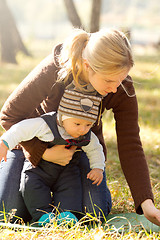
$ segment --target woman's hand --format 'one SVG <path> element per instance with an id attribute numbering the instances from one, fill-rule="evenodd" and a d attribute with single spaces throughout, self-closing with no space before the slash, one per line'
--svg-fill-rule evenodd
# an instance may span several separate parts
<path id="1" fill-rule="evenodd" d="M 157 209 L 154 205 L 151 199 L 146 199 L 141 205 L 144 215 L 148 220 L 157 225 L 160 226 L 160 210 Z"/>
<path id="2" fill-rule="evenodd" d="M 61 165 L 61 166 L 65 166 L 69 163 L 72 158 L 72 157 L 76 150 L 77 146 L 71 146 L 69 149 L 65 148 L 65 145 L 56 145 L 51 148 L 47 148 L 42 157 L 44 160 Z"/>
<path id="3" fill-rule="evenodd" d="M 87 179 L 89 179 L 93 181 L 92 185 L 93 184 L 97 184 L 97 186 L 99 186 L 103 179 L 103 170 L 102 170 L 98 168 L 95 168 L 91 170 L 87 175 Z"/>

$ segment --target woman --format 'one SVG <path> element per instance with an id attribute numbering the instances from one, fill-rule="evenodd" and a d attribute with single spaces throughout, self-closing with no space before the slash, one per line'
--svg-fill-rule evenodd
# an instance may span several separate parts
<path id="1" fill-rule="evenodd" d="M 66 86 L 73 81 L 82 91 L 96 94 L 97 92 L 103 96 L 103 100 L 100 110 L 100 117 L 105 109 L 112 109 L 116 123 L 116 127 L 119 156 L 124 174 L 129 185 L 135 204 L 135 208 L 137 213 L 145 215 L 150 221 L 160 225 L 160 211 L 156 209 L 153 203 L 153 198 L 147 165 L 139 136 L 138 117 L 138 108 L 132 80 L 128 75 L 129 71 L 133 65 L 133 60 L 130 45 L 124 34 L 119 31 L 110 29 L 112 30 L 102 30 L 93 34 L 89 34 L 82 30 L 76 30 L 63 44 L 55 47 L 53 53 L 38 65 L 17 88 L 11 95 L 5 103 L 1 112 L 1 123 L 4 128 L 8 129 L 14 124 L 24 119 L 38 116 L 46 112 L 57 110 L 62 95 Z M 82 200 L 83 212 L 95 212 L 100 216 L 102 211 L 106 217 L 111 209 L 111 199 L 109 191 L 106 185 L 106 181 L 105 174 L 102 183 L 98 186 L 92 185 L 90 181 L 86 180 L 86 176 L 89 171 L 89 163 L 84 152 L 80 162 L 82 189 Z M 16 150 L 8 156 L 7 165 L 2 166 L 1 183 L 4 183 L 0 192 L 2 201 L 8 210 L 12 208 L 18 208 L 17 214 L 22 216 L 23 206 L 19 207 L 20 195 L 18 198 L 18 191 L 20 174 L 24 159 L 21 150 Z M 44 160 L 64 165 L 68 164 L 74 153 L 75 149 L 65 149 L 62 145 L 47 149 L 47 144 L 35 138 L 32 140 L 21 144 L 25 151 L 25 156 L 36 166 L 42 157 Z M 54 194 L 54 204 L 59 205 L 63 209 L 70 209 L 74 210 L 75 206 L 72 205 L 74 194 L 73 180 L 67 172 L 63 172 L 58 179 Z M 98 120 L 92 130 L 98 137 L 106 153 L 105 145 L 103 140 L 101 119 Z M 16 170 L 17 172 L 11 185 L 7 175 L 11 175 Z M 10 190 L 12 194 L 12 202 L 7 199 Z M 8 174 L 5 172 L 8 167 Z M 8 159 L 12 157 L 12 161 Z M 58 153 L 61 149 L 61 154 Z"/>

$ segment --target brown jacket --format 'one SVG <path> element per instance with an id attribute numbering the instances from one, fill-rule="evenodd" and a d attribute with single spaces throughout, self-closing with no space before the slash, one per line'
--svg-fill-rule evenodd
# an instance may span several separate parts
<path id="1" fill-rule="evenodd" d="M 128 97 L 124 90 L 120 86 L 115 94 L 111 93 L 106 96 L 103 100 L 102 111 L 112 109 L 116 123 L 116 128 L 118 148 L 119 157 L 123 171 L 130 188 L 135 204 L 136 211 L 141 214 L 142 212 L 140 205 L 146 199 L 153 199 L 148 169 L 146 161 L 139 136 L 138 115 L 137 97 Z M 1 125 L 7 130 L 14 124 L 24 119 L 35 117 L 46 112 L 57 110 L 58 105 L 64 90 L 64 84 L 60 83 L 56 83 L 58 67 L 54 56 L 59 49 L 58 45 L 54 50 L 53 54 L 50 55 L 41 62 L 21 83 L 10 96 L 5 103 L 1 111 L 0 117 Z M 36 138 L 35 138 L 27 142 L 23 142 L 22 145 L 25 150 L 26 157 L 36 166 L 39 163 L 40 159 L 48 145 L 48 143 L 42 142 Z M 106 149 L 102 133 L 102 121 L 98 126 L 93 127 L 93 132 L 98 136 L 106 154 Z M 123 83 L 127 91 L 133 95 L 134 89 L 132 81 L 123 80 Z"/>

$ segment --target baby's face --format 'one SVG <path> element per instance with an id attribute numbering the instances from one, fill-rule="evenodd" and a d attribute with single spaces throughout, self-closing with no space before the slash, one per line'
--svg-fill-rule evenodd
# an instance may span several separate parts
<path id="1" fill-rule="evenodd" d="M 93 125 L 93 123 L 89 121 L 83 119 L 77 118 L 69 118 L 64 120 L 63 121 L 63 126 L 68 134 L 74 138 L 77 138 L 88 133 L 88 132 Z"/>

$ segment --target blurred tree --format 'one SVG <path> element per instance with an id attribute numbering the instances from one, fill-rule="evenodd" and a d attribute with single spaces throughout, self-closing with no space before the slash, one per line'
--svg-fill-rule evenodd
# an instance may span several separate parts
<path id="1" fill-rule="evenodd" d="M 74 3 L 73 0 L 64 0 L 64 2 L 67 12 L 68 17 L 73 26 L 77 28 L 83 28 L 80 17 L 79 16 Z"/>
<path id="2" fill-rule="evenodd" d="M 95 32 L 99 30 L 100 25 L 100 21 L 101 5 L 102 4 L 101 0 L 92 0 L 92 8 L 91 13 L 90 28 L 90 32 Z"/>
<path id="3" fill-rule="evenodd" d="M 22 51 L 24 54 L 29 56 L 30 55 L 23 43 L 23 42 L 17 28 L 13 17 L 7 5 L 6 0 L 0 0 L 0 38 L 1 50 L 0 48 L 1 54 L 1 60 L 2 62 L 17 63 L 16 58 L 16 54 L 18 51 Z"/>
<path id="4" fill-rule="evenodd" d="M 89 31 L 91 32 L 95 32 L 99 30 L 100 20 L 100 16 L 101 10 L 102 0 L 92 0 L 91 15 Z M 68 17 L 73 26 L 76 27 L 84 29 L 84 27 L 79 16 L 77 11 L 73 0 L 64 0 L 64 3 L 67 11 Z"/>

